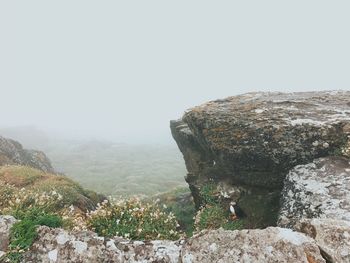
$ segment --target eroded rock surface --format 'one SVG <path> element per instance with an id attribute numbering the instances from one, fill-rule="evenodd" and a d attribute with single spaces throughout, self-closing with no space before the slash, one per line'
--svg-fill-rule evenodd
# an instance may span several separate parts
<path id="1" fill-rule="evenodd" d="M 182 263 L 214 263 L 233 263 L 240 262 L 244 263 L 253 262 L 265 263 L 270 262 L 291 263 L 289 262 L 312 263 L 326 262 L 321 255 L 319 249 L 314 241 L 310 238 L 300 233 L 287 229 L 270 227 L 263 230 L 252 230 L 230 231 L 218 230 L 201 233 L 197 236 L 191 238 L 184 246 L 181 252 Z"/>
<path id="2" fill-rule="evenodd" d="M 350 221 L 350 159 L 342 157 L 327 157 L 314 160 L 313 162 L 305 165 L 300 165 L 291 170 L 286 177 L 281 200 L 282 204 L 278 222 L 279 226 L 293 228 L 298 221 L 305 218 L 322 218 L 343 220 Z"/>
<path id="3" fill-rule="evenodd" d="M 7 251 L 9 243 L 9 240 L 10 230 L 13 224 L 17 221 L 14 217 L 10 216 L 1 216 L 0 214 L 0 257 L 5 253 L 3 252 Z"/>
<path id="4" fill-rule="evenodd" d="M 305 164 L 311 162 L 316 158 L 329 156 L 335 154 L 349 156 L 350 152 L 349 136 L 350 132 L 350 91 L 333 91 L 329 92 L 277 93 L 250 93 L 209 102 L 188 110 L 180 120 L 170 122 L 172 134 L 183 154 L 188 172 L 186 179 L 190 187 L 197 207 L 201 205 L 200 188 L 209 182 L 222 183 L 232 186 L 231 197 L 237 199 L 240 206 L 245 209 L 253 206 L 249 202 L 256 200 L 266 201 L 265 211 L 270 211 L 278 207 L 279 195 L 282 188 L 284 179 L 289 170 L 299 164 Z M 265 222 L 262 226 L 271 224 L 274 220 L 265 214 L 261 214 L 256 216 Z M 260 207 L 264 205 L 260 201 Z"/>
<path id="5" fill-rule="evenodd" d="M 23 149 L 22 145 L 16 141 L 2 137 L 0 135 L 0 166 L 3 165 L 10 164 L 24 165 L 39 169 L 45 172 L 54 172 L 50 161 L 44 153 L 40 151 Z"/>
<path id="6" fill-rule="evenodd" d="M 306 219 L 298 223 L 296 227 L 298 231 L 300 231 L 306 234 L 315 240 L 317 244 L 320 248 L 323 256 L 325 258 L 330 262 L 343 263 L 350 263 L 350 222 L 346 221 L 327 219 Z"/>
<path id="7" fill-rule="evenodd" d="M 168 263 L 178 263 L 180 250 L 180 243 L 171 241 L 157 241 L 143 242 L 139 241 L 131 242 L 119 240 L 107 239 L 98 236 L 92 232 L 84 232 L 70 233 L 61 229 L 51 229 L 47 227 L 41 227 L 38 229 L 39 237 L 28 252 L 24 255 L 24 262 L 29 263 L 34 263 L 38 262 L 47 263 L 51 263 L 55 262 L 60 263 L 77 262 L 92 263 L 104 263 L 111 262 L 115 263 L 128 262 L 132 263 L 141 262 Z"/>
<path id="8" fill-rule="evenodd" d="M 51 229 L 47 227 L 39 227 L 37 239 L 29 251 L 24 254 L 23 262 L 30 263 L 40 262 L 45 263 L 64 263 L 75 262 L 94 263 L 105 262 L 156 263 L 196 263 L 215 262 L 219 263 L 254 262 L 264 263 L 271 262 L 285 262 L 326 263 L 319 249 L 314 240 L 303 234 L 285 228 L 272 227 L 262 230 L 246 230 L 226 231 L 222 229 L 202 232 L 188 240 L 176 241 L 128 241 L 115 238 L 115 239 L 102 238 L 91 232 L 70 232 L 60 229 Z"/>

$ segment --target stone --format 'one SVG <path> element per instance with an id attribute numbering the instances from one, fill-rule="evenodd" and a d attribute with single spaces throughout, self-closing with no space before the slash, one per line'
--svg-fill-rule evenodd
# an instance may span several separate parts
<path id="1" fill-rule="evenodd" d="M 37 263 L 35 262 L 50 263 L 57 262 L 57 263 L 80 262 L 88 263 L 111 262 L 117 263 L 119 262 L 142 263 L 146 262 L 163 263 L 178 263 L 180 252 L 180 242 L 162 240 L 158 241 L 129 241 L 117 239 L 112 239 L 100 237 L 95 233 L 87 231 L 77 232 L 68 232 L 62 229 L 53 229 L 42 226 L 38 228 L 38 237 L 28 252 L 24 253 L 24 262 L 29 263 Z"/>
<path id="2" fill-rule="evenodd" d="M 343 157 L 326 157 L 317 159 L 310 163 L 305 165 L 301 165 L 297 166 L 289 172 L 285 180 L 284 186 L 281 199 L 281 207 L 278 220 L 278 226 L 292 228 L 302 219 L 323 218 L 350 221 L 350 159 Z"/>
<path id="3" fill-rule="evenodd" d="M 49 159 L 44 153 L 40 151 L 23 149 L 22 145 L 16 141 L 2 137 L 0 135 L 0 165 L 23 165 L 28 166 L 47 172 L 54 173 L 54 170 Z"/>
<path id="4" fill-rule="evenodd" d="M 29 263 L 40 262 L 46 263 L 91 262 L 97 263 L 102 262 L 144 263 L 148 262 L 159 263 L 173 263 L 220 262 L 224 263 L 237 262 L 282 262 L 326 263 L 317 245 L 312 238 L 302 233 L 279 227 L 270 227 L 265 229 L 226 231 L 222 229 L 210 231 L 206 230 L 186 240 L 172 241 L 163 240 L 143 241 L 132 241 L 99 237 L 95 233 L 87 231 L 73 232 L 68 232 L 62 229 L 53 229 L 42 226 L 38 228 L 38 237 L 28 252 L 24 254 L 23 262 Z"/>
<path id="5" fill-rule="evenodd" d="M 14 217 L 5 215 L 0 215 L 0 251 L 5 252 L 7 251 L 9 243 L 10 230 L 13 224 L 15 224 L 17 221 Z"/>
<path id="6" fill-rule="evenodd" d="M 197 208 L 201 206 L 203 202 L 200 192 L 202 187 L 209 183 L 218 185 L 222 182 L 233 187 L 230 195 L 246 212 L 249 218 L 255 217 L 253 221 L 262 221 L 260 227 L 265 227 L 276 223 L 279 204 L 279 195 L 282 189 L 284 180 L 289 170 L 297 165 L 310 163 L 317 158 L 330 156 L 335 154 L 339 155 L 350 156 L 350 95 L 350 91 L 320 91 L 316 92 L 282 93 L 278 92 L 263 92 L 249 93 L 209 102 L 186 111 L 182 118 L 170 123 L 172 134 L 184 157 L 187 170 L 186 180 L 189 185 Z M 260 201 L 255 205 L 255 199 Z"/>
<path id="7" fill-rule="evenodd" d="M 350 222 L 348 221 L 337 220 L 329 219 L 305 219 L 300 222 L 296 225 L 297 230 L 302 232 L 314 239 L 319 247 L 324 258 L 328 260 L 328 262 L 346 263 L 350 263 Z"/>
<path id="8" fill-rule="evenodd" d="M 295 232 L 289 229 L 278 228 L 274 227 L 270 227 L 262 230 L 246 230 L 226 231 L 221 229 L 210 231 L 205 231 L 189 239 L 184 245 L 181 251 L 181 258 L 183 263 L 221 263 L 252 262 L 267 263 L 271 262 L 287 263 L 294 262 L 317 263 L 326 262 L 322 256 L 319 249 L 314 240 L 301 233 Z"/>

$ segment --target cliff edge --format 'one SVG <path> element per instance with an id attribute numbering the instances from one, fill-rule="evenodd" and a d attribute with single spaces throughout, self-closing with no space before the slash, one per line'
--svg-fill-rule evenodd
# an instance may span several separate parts
<path id="1" fill-rule="evenodd" d="M 310 163 L 317 158 L 336 155 L 350 156 L 350 91 L 326 91 L 322 92 L 304 92 L 294 93 L 264 92 L 250 93 L 209 102 L 186 111 L 182 118 L 170 123 L 172 134 L 184 157 L 188 173 L 186 178 L 198 209 L 203 202 L 200 192 L 203 187 L 208 184 L 214 184 L 222 198 L 233 199 L 238 202 L 240 206 L 248 211 L 248 216 L 262 219 L 262 226 L 274 225 L 279 207 L 279 199 L 284 180 L 289 170 L 297 165 Z M 262 207 L 261 212 L 256 211 Z"/>

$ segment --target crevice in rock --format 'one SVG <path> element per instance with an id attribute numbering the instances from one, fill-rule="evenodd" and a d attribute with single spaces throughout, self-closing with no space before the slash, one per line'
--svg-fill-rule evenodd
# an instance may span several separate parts
<path id="1" fill-rule="evenodd" d="M 325 259 L 326 263 L 337 263 L 335 262 L 334 262 L 331 256 L 327 253 L 320 247 L 319 247 L 321 255 L 324 259 Z"/>

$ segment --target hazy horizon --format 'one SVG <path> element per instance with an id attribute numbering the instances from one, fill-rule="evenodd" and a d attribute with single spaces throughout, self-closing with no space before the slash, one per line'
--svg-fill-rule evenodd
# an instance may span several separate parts
<path id="1" fill-rule="evenodd" d="M 141 2 L 89 1 L 35 1 L 4 1 L 0 3 L 0 109 L 0 127 L 33 126 L 52 135 L 76 139 L 93 139 L 132 143 L 173 143 L 169 127 L 169 121 L 180 117 L 186 109 L 208 101 L 251 91 L 279 91 L 283 92 L 317 90 L 350 89 L 350 38 L 347 33 L 350 20 L 348 13 L 350 3 L 346 1 L 295 1 L 291 2 L 271 1 L 220 1 L 178 1 L 174 2 L 154 1 Z"/>

